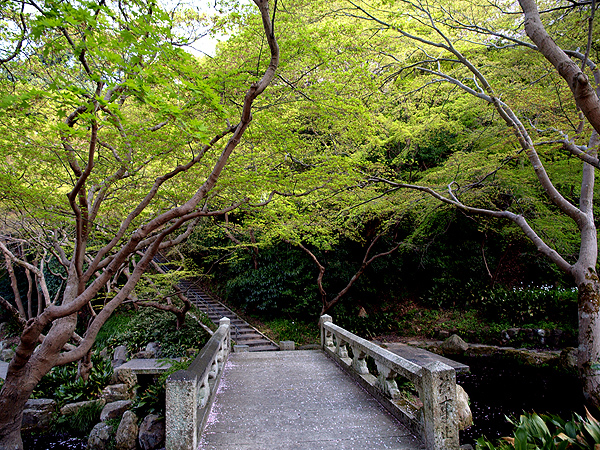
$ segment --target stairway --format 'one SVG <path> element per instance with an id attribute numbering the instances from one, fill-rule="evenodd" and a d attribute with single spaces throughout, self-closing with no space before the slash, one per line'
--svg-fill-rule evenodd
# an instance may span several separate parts
<path id="1" fill-rule="evenodd" d="M 279 350 L 279 347 L 256 329 L 243 320 L 227 307 L 206 293 L 196 284 L 188 280 L 184 280 L 178 284 L 188 299 L 193 303 L 211 319 L 217 325 L 222 317 L 228 317 L 231 322 L 231 336 L 236 345 L 248 345 L 248 351 L 254 352 L 261 351 L 270 351 Z"/>
<path id="2" fill-rule="evenodd" d="M 236 345 L 247 345 L 250 352 L 269 351 L 280 350 L 277 345 L 256 329 L 243 320 L 227 307 L 223 304 L 208 294 L 195 282 L 188 280 L 183 280 L 178 284 L 185 296 L 203 312 L 209 317 L 212 322 L 218 325 L 220 319 L 226 317 L 230 319 L 231 327 L 231 337 Z M 162 255 L 156 255 L 154 259 L 163 271 L 169 271 L 168 262 Z"/>

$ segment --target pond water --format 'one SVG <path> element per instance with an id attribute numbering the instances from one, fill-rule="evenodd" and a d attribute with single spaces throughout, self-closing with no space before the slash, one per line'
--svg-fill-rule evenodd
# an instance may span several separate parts
<path id="1" fill-rule="evenodd" d="M 568 420 L 573 412 L 585 415 L 584 402 L 579 382 L 576 376 L 562 373 L 550 368 L 539 368 L 523 365 L 511 359 L 478 357 L 480 358 L 454 358 L 470 366 L 471 373 L 457 374 L 457 381 L 470 396 L 474 425 L 460 433 L 460 443 L 474 445 L 477 438 L 483 435 L 493 442 L 504 436 L 512 436 L 513 427 L 507 421 L 505 416 L 517 417 L 524 412 L 531 412 L 557 414 Z"/>
<path id="2" fill-rule="evenodd" d="M 38 436 L 28 435 L 22 435 L 24 450 L 85 450 L 87 447 L 87 438 L 80 438 L 67 435 L 55 434 L 47 434 Z"/>

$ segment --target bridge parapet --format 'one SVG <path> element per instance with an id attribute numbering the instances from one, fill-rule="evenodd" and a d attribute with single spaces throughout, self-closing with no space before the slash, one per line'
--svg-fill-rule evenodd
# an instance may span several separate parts
<path id="1" fill-rule="evenodd" d="M 165 441 L 167 450 L 188 450 L 197 448 L 201 432 L 206 422 L 220 379 L 231 348 L 230 327 L 230 319 L 222 318 L 219 323 L 219 327 L 188 368 L 174 373 L 167 378 L 166 387 L 166 432 Z"/>
<path id="2" fill-rule="evenodd" d="M 320 319 L 321 339 L 321 348 L 375 397 L 380 401 L 385 408 L 414 433 L 422 438 L 428 450 L 458 450 L 459 440 L 457 418 L 456 382 L 455 369 L 437 360 L 422 367 L 382 348 L 375 344 L 355 335 L 333 323 L 331 316 L 325 315 Z M 418 400 L 402 393 L 398 387 L 396 380 L 400 376 L 413 383 L 418 395 Z M 370 357 L 374 363 L 376 375 L 370 371 L 366 360 Z"/>

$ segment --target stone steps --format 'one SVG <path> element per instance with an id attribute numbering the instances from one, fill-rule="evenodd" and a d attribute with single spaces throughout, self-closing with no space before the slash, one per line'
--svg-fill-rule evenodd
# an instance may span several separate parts
<path id="1" fill-rule="evenodd" d="M 178 284 L 188 299 L 210 318 L 212 322 L 218 325 L 220 319 L 226 317 L 230 319 L 231 323 L 231 339 L 238 345 L 247 345 L 250 352 L 267 351 L 271 351 L 280 350 L 276 344 L 261 333 L 238 316 L 225 305 L 213 298 L 194 282 L 190 280 L 184 280 Z M 168 270 L 168 266 L 165 259 L 158 255 L 156 258 L 163 270 Z"/>

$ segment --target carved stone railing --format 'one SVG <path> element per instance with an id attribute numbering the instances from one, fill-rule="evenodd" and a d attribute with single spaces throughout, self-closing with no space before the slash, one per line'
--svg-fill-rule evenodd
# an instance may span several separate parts
<path id="1" fill-rule="evenodd" d="M 219 327 L 188 368 L 174 373 L 167 378 L 166 387 L 166 450 L 189 450 L 198 448 L 198 441 L 207 419 L 221 376 L 231 348 L 230 327 L 230 318 L 221 318 Z"/>
<path id="2" fill-rule="evenodd" d="M 403 424 L 416 435 L 422 439 L 429 450 L 458 450 L 459 442 L 456 405 L 456 377 L 454 369 L 444 363 L 436 361 L 423 366 L 418 365 L 353 334 L 332 323 L 332 316 L 324 315 L 320 319 L 321 345 L 324 351 L 351 375 Z M 399 390 L 396 380 L 398 376 L 403 377 L 414 384 L 418 398 Z M 376 367 L 377 377 L 370 372 L 367 362 L 369 356 Z M 350 357 L 348 346 L 351 350 Z"/>

